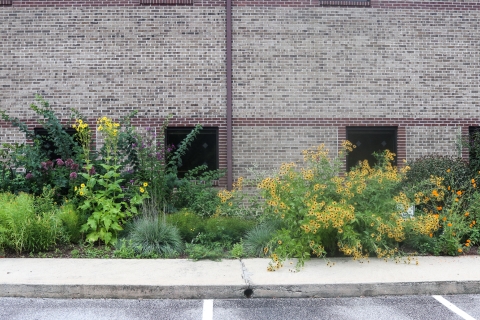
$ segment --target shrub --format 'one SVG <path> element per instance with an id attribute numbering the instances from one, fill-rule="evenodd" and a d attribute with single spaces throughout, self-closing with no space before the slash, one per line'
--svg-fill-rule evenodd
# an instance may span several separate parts
<path id="1" fill-rule="evenodd" d="M 406 243 L 421 252 L 426 253 L 454 255 L 460 254 L 470 246 L 475 238 L 474 228 L 476 216 L 475 202 L 477 191 L 476 178 L 461 182 L 458 177 L 458 171 L 448 167 L 441 171 L 437 168 L 431 170 L 437 175 L 432 175 L 423 180 L 418 180 L 413 184 L 405 184 L 402 194 L 415 209 L 415 218 L 429 220 L 432 228 L 430 233 L 419 234 L 419 225 L 412 227 L 414 229 L 407 229 L 407 238 Z M 453 161 L 451 165 L 457 165 Z M 430 239 L 426 238 L 426 234 Z"/>
<path id="2" fill-rule="evenodd" d="M 36 103 L 31 104 L 29 108 L 39 116 L 38 122 L 42 124 L 47 133 L 44 137 L 37 135 L 18 119 L 9 117 L 5 111 L 0 111 L 1 118 L 10 123 L 26 134 L 26 137 L 33 140 L 34 144 L 3 145 L 4 149 L 2 156 L 5 161 L 1 169 L 0 186 L 3 191 L 9 191 L 15 193 L 22 192 L 30 192 L 36 195 L 40 194 L 44 186 L 56 187 L 59 194 L 56 198 L 57 201 L 68 194 L 71 184 L 70 174 L 78 169 L 78 164 L 74 167 L 68 167 L 63 164 L 68 160 L 74 163 L 78 163 L 81 152 L 79 146 L 74 139 L 66 132 L 47 101 L 40 96 L 36 95 Z M 41 146 L 47 144 L 51 146 L 51 150 L 47 150 Z"/>
<path id="3" fill-rule="evenodd" d="M 464 159 L 450 156 L 434 155 L 428 155 L 409 162 L 408 165 L 410 168 L 406 174 L 404 182 L 401 184 L 405 187 L 409 187 L 421 183 L 422 181 L 429 180 L 431 176 L 443 177 L 448 171 L 450 174 L 450 186 L 455 189 L 463 188 L 470 180 L 470 172 L 468 164 Z"/>
<path id="4" fill-rule="evenodd" d="M 312 254 L 321 257 L 328 254 L 335 255 L 337 250 L 347 256 L 351 256 L 355 259 L 366 258 L 373 254 L 385 258 L 394 257 L 398 251 L 398 244 L 405 239 L 405 228 L 408 221 L 403 214 L 410 205 L 398 192 L 403 173 L 392 166 L 394 154 L 387 150 L 378 156 L 378 164 L 373 168 L 365 161 L 344 175 L 340 175 L 340 161 L 330 160 L 328 152 L 323 146 L 303 151 L 304 164 L 298 171 L 296 163 L 283 164 L 277 176 L 265 178 L 259 185 L 267 204 L 282 221 L 285 227 L 276 232 L 273 239 L 277 245 L 271 255 L 272 261 L 268 270 L 275 270 L 281 267 L 286 258 L 298 258 L 297 269 Z M 431 232 L 430 225 L 426 226 L 423 220 L 419 219 L 424 234 Z M 348 141 L 343 144 L 347 150 L 351 151 L 353 147 Z"/>
<path id="5" fill-rule="evenodd" d="M 183 240 L 186 242 L 191 242 L 199 233 L 203 233 L 205 230 L 205 226 L 204 219 L 186 209 L 184 209 L 176 213 L 166 215 L 166 222 L 177 227 Z"/>
<path id="6" fill-rule="evenodd" d="M 155 253 L 161 256 L 171 256 L 182 252 L 183 248 L 183 243 L 178 229 L 174 226 L 161 222 L 155 217 L 149 217 L 143 216 L 133 221 L 132 229 L 128 239 L 131 240 L 131 245 L 141 254 L 148 254 Z"/>
<path id="7" fill-rule="evenodd" d="M 212 217 L 205 220 L 205 232 L 210 242 L 235 243 L 240 241 L 247 231 L 255 225 L 255 221 L 250 220 L 246 220 L 238 217 Z"/>

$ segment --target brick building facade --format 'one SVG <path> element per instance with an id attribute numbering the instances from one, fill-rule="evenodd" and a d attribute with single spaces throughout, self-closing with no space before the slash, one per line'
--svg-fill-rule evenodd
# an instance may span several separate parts
<path id="1" fill-rule="evenodd" d="M 229 169 L 229 180 L 247 174 L 246 169 L 254 165 L 265 170 L 300 158 L 300 150 L 323 143 L 333 152 L 337 150 L 339 142 L 363 128 L 392 130 L 398 160 L 411 159 L 431 153 L 456 155 L 462 152 L 458 146 L 458 136 L 467 134 L 470 126 L 480 126 L 479 93 L 480 63 L 480 3 L 466 0 L 438 1 L 414 0 L 331 1 L 315 0 L 269 1 L 231 0 L 86 0 L 82 1 L 0 0 L 0 108 L 36 126 L 27 107 L 35 93 L 40 93 L 50 102 L 57 113 L 67 121 L 71 107 L 79 109 L 93 121 L 100 116 L 120 117 L 133 110 L 140 111 L 135 123 L 145 127 L 159 126 L 168 114 L 173 114 L 172 127 L 190 126 L 197 123 L 218 129 L 218 166 Z M 26 137 L 0 121 L 1 142 L 22 142 Z"/>

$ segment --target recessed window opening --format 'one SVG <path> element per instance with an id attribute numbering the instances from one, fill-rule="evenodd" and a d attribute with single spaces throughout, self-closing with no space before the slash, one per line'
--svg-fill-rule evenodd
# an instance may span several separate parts
<path id="1" fill-rule="evenodd" d="M 62 157 L 60 156 L 62 155 L 56 154 L 55 149 L 55 145 L 47 130 L 43 128 L 35 128 L 34 131 L 35 136 L 39 137 L 41 141 L 41 147 L 43 151 L 47 154 L 50 160 L 55 160 Z M 64 131 L 71 136 L 73 136 L 76 134 L 76 130 L 72 128 L 64 128 Z"/>
<path id="2" fill-rule="evenodd" d="M 183 178 L 188 171 L 202 165 L 206 165 L 209 170 L 217 170 L 219 167 L 218 128 L 207 127 L 202 129 L 188 148 L 186 154 L 182 156 L 182 162 L 178 169 L 178 176 Z M 166 133 L 166 141 L 167 147 L 173 145 L 177 149 L 185 138 L 194 128 L 167 128 Z"/>
<path id="3" fill-rule="evenodd" d="M 349 141 L 357 147 L 352 152 L 347 155 L 346 166 L 347 171 L 359 164 L 360 161 L 367 160 L 370 166 L 374 166 L 376 164 L 376 160 L 373 154 L 374 152 L 379 153 L 385 151 L 387 149 L 396 154 L 397 152 L 397 127 L 347 127 L 346 132 L 346 136 Z M 396 166 L 396 157 L 394 163 Z"/>

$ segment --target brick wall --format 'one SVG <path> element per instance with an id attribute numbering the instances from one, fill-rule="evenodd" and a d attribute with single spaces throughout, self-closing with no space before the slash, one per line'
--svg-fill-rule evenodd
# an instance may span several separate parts
<path id="1" fill-rule="evenodd" d="M 233 156 L 235 177 L 246 174 L 249 165 L 258 164 L 264 169 L 276 167 L 282 162 L 300 158 L 300 150 L 325 141 L 333 151 L 344 136 L 346 126 L 398 126 L 398 159 L 412 159 L 430 152 L 456 154 L 455 143 L 459 132 L 468 133 L 468 126 L 480 125 L 479 91 L 480 63 L 480 8 L 477 1 L 371 0 L 371 7 L 323 6 L 316 0 L 278 1 L 233 1 Z M 173 126 L 201 124 L 220 127 L 220 166 L 226 168 L 225 1 L 194 0 L 193 6 L 141 6 L 139 0 L 105 1 L 13 1 L 12 6 L 0 7 L 0 35 L 2 62 L 0 66 L 0 108 L 35 125 L 27 108 L 35 93 L 42 93 L 66 122 L 71 107 L 81 109 L 92 121 L 101 114 L 117 118 L 133 110 L 139 110 L 138 125 L 159 126 L 167 114 L 174 113 Z M 22 140 L 19 134 L 0 122 L 2 142 Z"/>
<path id="2" fill-rule="evenodd" d="M 59 113 L 64 114 L 72 107 L 78 108 L 88 115 L 107 115 L 115 117 L 137 109 L 142 117 L 159 118 L 171 113 L 177 116 L 212 117 L 225 116 L 225 59 L 224 10 L 220 7 L 194 9 L 188 7 L 140 7 L 133 12 L 129 8 L 104 7 L 99 8 L 45 8 L 27 9 L 1 8 L 0 15 L 3 27 L 0 35 L 2 62 L 0 77 L 2 108 L 13 111 L 15 115 L 27 118 L 32 115 L 25 110 L 35 93 L 42 93 Z"/>
<path id="3" fill-rule="evenodd" d="M 301 151 L 310 147 L 322 144 L 328 149 L 331 156 L 335 157 L 338 151 L 337 138 L 337 127 L 291 126 L 235 126 L 233 132 L 235 138 L 233 142 L 234 166 L 234 173 L 235 177 L 241 176 L 248 177 L 252 177 L 252 173 L 247 170 L 254 168 L 258 172 L 276 169 L 284 162 L 298 161 L 302 161 Z"/>
<path id="4" fill-rule="evenodd" d="M 419 126 L 415 127 L 407 127 L 407 150 L 408 160 L 431 154 L 435 154 L 453 156 L 462 156 L 461 152 L 459 148 L 460 146 L 461 128 L 454 126 L 433 126 L 429 127 L 423 126 Z"/>

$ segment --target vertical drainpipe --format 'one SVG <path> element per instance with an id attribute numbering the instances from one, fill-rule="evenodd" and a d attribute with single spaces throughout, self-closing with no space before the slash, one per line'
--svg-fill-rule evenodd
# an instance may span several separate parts
<path id="1" fill-rule="evenodd" d="M 232 0 L 226 0 L 226 89 L 227 93 L 226 100 L 227 114 L 226 112 L 227 122 L 227 189 L 230 190 L 232 189 L 233 181 L 233 170 L 232 147 L 232 111 L 233 107 L 232 96 Z"/>

